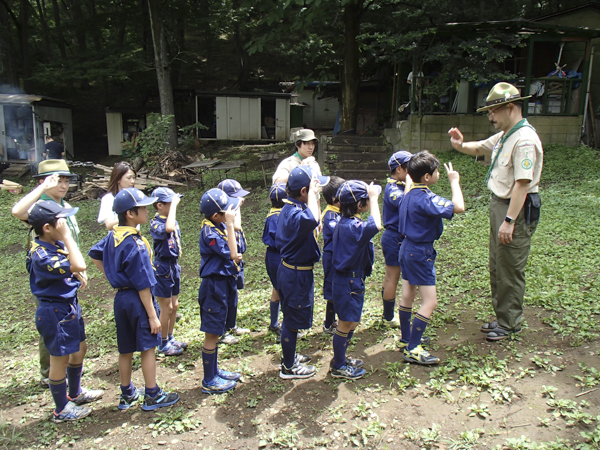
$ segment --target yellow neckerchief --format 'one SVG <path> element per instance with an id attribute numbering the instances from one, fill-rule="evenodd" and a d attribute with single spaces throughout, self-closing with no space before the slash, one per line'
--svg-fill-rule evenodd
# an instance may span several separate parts
<path id="1" fill-rule="evenodd" d="M 201 224 L 201 230 L 205 225 L 215 229 L 227 242 L 228 238 L 226 233 L 224 232 L 211 221 L 208 219 L 204 219 Z M 238 271 L 239 273 L 240 269 L 238 265 L 237 262 L 236 262 L 232 260 L 234 264 Z"/>
<path id="2" fill-rule="evenodd" d="M 181 257 L 182 253 L 181 243 L 179 234 L 175 231 L 171 232 L 174 236 L 178 246 L 179 257 Z M 164 219 L 165 221 L 169 218 L 166 216 L 161 215 L 157 212 L 155 215 L 155 218 L 159 217 L 157 218 Z"/>
<path id="3" fill-rule="evenodd" d="M 412 190 L 414 189 L 429 190 L 429 187 L 424 183 L 413 183 L 410 187 L 408 191 L 405 192 L 405 195 L 406 194 Z"/>
<path id="4" fill-rule="evenodd" d="M 393 178 L 389 177 L 391 178 L 388 178 L 387 183 L 391 184 L 400 185 L 405 185 L 405 182 L 403 181 L 397 180 Z"/>
<path id="5" fill-rule="evenodd" d="M 151 262 L 153 258 L 153 253 L 148 241 L 140 233 L 135 227 L 125 226 L 118 226 L 118 225 L 113 228 L 113 235 L 115 246 L 116 248 L 124 241 L 126 237 L 134 235 L 138 235 L 141 239 L 145 245 L 148 251 Z"/>
<path id="6" fill-rule="evenodd" d="M 267 216 L 268 217 L 272 216 L 273 215 L 279 215 L 279 212 L 280 214 L 282 208 L 278 208 L 272 207 L 269 212 Z"/>
<path id="7" fill-rule="evenodd" d="M 323 212 L 321 216 L 321 221 L 323 221 L 326 214 L 329 211 L 339 214 L 340 212 L 340 208 L 335 206 L 331 205 L 328 204 L 326 208 Z"/>

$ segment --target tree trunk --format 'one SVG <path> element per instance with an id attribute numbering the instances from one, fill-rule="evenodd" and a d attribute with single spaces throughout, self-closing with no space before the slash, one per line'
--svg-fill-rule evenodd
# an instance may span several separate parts
<path id="1" fill-rule="evenodd" d="M 9 30 L 17 29 L 20 34 L 19 25 L 12 11 L 9 10 L 4 7 L 0 7 L 0 25 L 6 33 L 0 33 L 0 47 L 3 51 L 0 51 L 0 62 L 3 70 L 0 73 L 0 82 L 8 84 L 13 87 L 18 86 L 19 82 L 17 63 L 18 58 L 15 52 L 16 46 L 12 39 L 13 33 L 9 32 Z M 11 16 L 15 28 L 11 27 Z"/>
<path id="2" fill-rule="evenodd" d="M 342 102 L 341 119 L 341 130 L 355 130 L 357 121 L 357 110 L 360 78 L 359 61 L 359 49 L 357 39 L 360 27 L 360 18 L 362 10 L 362 0 L 356 2 L 352 2 L 347 4 L 344 9 L 344 36 L 345 40 L 344 57 L 344 62 L 341 83 L 342 94 L 341 98 Z"/>
<path id="3" fill-rule="evenodd" d="M 20 0 L 20 11 L 19 15 L 20 23 L 20 34 L 21 60 L 21 74 L 23 81 L 23 88 L 27 93 L 27 89 L 29 86 L 29 79 L 31 76 L 31 67 L 29 53 L 29 25 L 28 21 L 29 13 L 28 9 L 29 5 L 28 0 Z"/>
<path id="4" fill-rule="evenodd" d="M 52 54 L 50 34 L 49 28 L 47 23 L 46 18 L 45 6 L 41 4 L 40 0 L 36 0 L 37 7 L 39 12 L 39 19 L 41 27 L 44 37 L 43 41 L 44 51 L 44 56 L 43 60 L 46 62 L 52 59 Z"/>
<path id="5" fill-rule="evenodd" d="M 61 15 L 57 0 L 52 0 L 53 10 L 54 15 L 55 27 L 60 54 L 62 59 L 66 59 L 67 58 L 65 42 L 64 35 L 62 30 L 61 21 Z"/>
<path id="6" fill-rule="evenodd" d="M 162 21 L 161 6 L 161 0 L 148 0 L 150 22 L 154 49 L 155 60 L 161 111 L 161 115 L 173 115 L 173 119 L 169 135 L 169 146 L 172 148 L 177 148 L 177 131 L 175 121 L 175 113 L 173 93 L 170 74 L 169 61 L 166 40 Z"/>

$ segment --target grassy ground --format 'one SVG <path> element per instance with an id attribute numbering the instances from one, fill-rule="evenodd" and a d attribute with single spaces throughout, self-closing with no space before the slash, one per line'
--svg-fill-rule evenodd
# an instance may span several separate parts
<path id="1" fill-rule="evenodd" d="M 318 265 L 315 272 L 315 325 L 298 349 L 311 355 L 319 368 L 316 378 L 286 383 L 277 377 L 280 350 L 273 335 L 267 333 L 270 286 L 263 262 L 262 228 L 269 205 L 260 170 L 248 170 L 249 184 L 254 188 L 243 209 L 244 227 L 248 241 L 246 289 L 241 291 L 238 323 L 253 330 L 239 344 L 218 349 L 222 366 L 244 372 L 244 382 L 231 394 L 209 398 L 199 390 L 202 373 L 200 355 L 202 339 L 197 302 L 199 252 L 197 243 L 200 219 L 198 203 L 204 189 L 195 187 L 186 192 L 178 216 L 183 236 L 181 313 L 185 316 L 176 327 L 176 337 L 191 344 L 184 356 L 159 360 L 159 381 L 163 387 L 180 391 L 182 399 L 173 409 L 147 414 L 136 408 L 119 413 L 116 341 L 112 312 L 113 291 L 95 268 L 89 268 L 90 286 L 80 293 L 89 347 L 83 384 L 106 390 L 103 401 L 93 405 L 94 413 L 79 424 L 54 424 L 47 419 L 53 405 L 49 393 L 39 388 L 33 308 L 24 261 L 27 229 L 9 214 L 16 196 L 0 191 L 0 280 L 4 288 L 3 304 L 4 326 L 0 330 L 0 444 L 7 447 L 80 448 L 319 448 L 440 448 L 453 449 L 486 448 L 523 449 L 600 448 L 600 391 L 588 392 L 600 386 L 600 351 L 599 254 L 594 237 L 600 227 L 600 162 L 596 151 L 586 148 L 548 147 L 546 151 L 541 193 L 543 202 L 541 222 L 533 239 L 527 272 L 526 329 L 509 342 L 489 344 L 478 330 L 481 322 L 491 317 L 487 268 L 488 221 L 487 217 L 488 191 L 482 183 L 487 169 L 469 157 L 452 152 L 438 154 L 442 162 L 452 160 L 460 175 L 468 211 L 448 222 L 439 244 L 437 262 L 439 306 L 426 333 L 433 337 L 432 353 L 444 360 L 438 367 L 428 368 L 404 365 L 396 348 L 399 332 L 382 328 L 379 293 L 385 267 L 377 236 L 375 273 L 368 279 L 364 315 L 349 353 L 365 360 L 369 376 L 353 383 L 334 380 L 326 373 L 332 353 L 330 340 L 319 333 L 325 307 L 321 296 L 322 270 Z M 86 251 L 107 232 L 95 222 L 100 200 L 78 201 L 81 248 Z M 448 182 L 443 174 L 435 192 L 451 197 Z M 134 359 L 134 383 L 143 385 L 138 358 Z M 231 152 L 232 159 L 248 155 Z"/>

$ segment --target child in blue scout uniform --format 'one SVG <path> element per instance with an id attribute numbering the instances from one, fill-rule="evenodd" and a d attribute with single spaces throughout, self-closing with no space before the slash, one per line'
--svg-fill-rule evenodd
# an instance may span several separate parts
<path id="1" fill-rule="evenodd" d="M 321 216 L 323 242 L 322 257 L 322 263 L 324 275 L 323 284 L 323 296 L 326 303 L 326 312 L 323 327 L 323 333 L 327 335 L 333 336 L 336 328 L 335 315 L 335 308 L 333 302 L 332 292 L 333 270 L 333 244 L 332 242 L 334 230 L 340 219 L 340 206 L 339 199 L 335 198 L 339 188 L 345 180 L 339 177 L 331 176 L 328 183 L 322 189 L 322 193 L 327 205 Z"/>
<path id="2" fill-rule="evenodd" d="M 374 262 L 374 248 L 371 240 L 380 230 L 382 226 L 378 202 L 378 197 L 381 192 L 381 187 L 377 185 L 368 185 L 361 181 L 350 180 L 341 185 L 337 195 L 341 204 L 341 218 L 335 229 L 333 239 L 333 264 L 334 268 L 333 285 L 333 301 L 339 318 L 338 325 L 333 337 L 334 357 L 329 367 L 333 378 L 358 379 L 365 375 L 362 361 L 346 357 L 347 346 L 361 318 L 364 300 L 365 286 L 365 278 L 371 274 Z M 367 221 L 362 221 L 359 214 L 371 210 L 371 215 Z"/>
<path id="3" fill-rule="evenodd" d="M 272 206 L 265 220 L 262 239 L 263 242 L 267 247 L 265 255 L 265 264 L 267 273 L 273 286 L 270 303 L 270 324 L 268 329 L 276 334 L 277 343 L 281 342 L 281 325 L 278 320 L 280 305 L 280 301 L 278 292 L 277 273 L 281 258 L 279 250 L 276 244 L 276 234 L 279 216 L 285 200 L 287 196 L 284 183 L 277 183 L 270 188 L 269 194 Z"/>
<path id="4" fill-rule="evenodd" d="M 148 207 L 158 199 L 147 197 L 136 188 L 124 188 L 115 197 L 112 210 L 118 215 L 118 223 L 108 235 L 94 246 L 88 253 L 96 265 L 105 275 L 112 287 L 117 289 L 114 301 L 114 309 L 119 357 L 119 368 L 121 395 L 118 408 L 122 410 L 127 409 L 140 397 L 139 390 L 131 383 L 133 352 L 141 352 L 141 365 L 145 383 L 145 396 L 142 409 L 147 411 L 174 405 L 179 399 L 178 393 L 167 393 L 160 388 L 156 381 L 156 371 L 155 348 L 161 344 L 161 324 L 157 316 L 157 306 L 152 294 L 152 289 L 156 283 L 152 259 L 152 251 L 147 241 L 135 227 L 148 222 Z"/>
<path id="5" fill-rule="evenodd" d="M 319 224 L 319 208 L 316 191 L 321 186 L 327 183 L 327 177 L 314 176 L 311 167 L 300 165 L 291 170 L 286 187 L 288 196 L 280 213 L 276 237 L 276 245 L 280 250 L 281 261 L 278 269 L 277 280 L 283 319 L 281 331 L 281 341 L 283 357 L 279 376 L 284 379 L 307 378 L 316 374 L 316 367 L 304 364 L 310 361 L 310 357 L 296 354 L 296 344 L 299 330 L 312 328 L 314 297 L 314 286 L 313 265 L 319 261 L 321 255 L 314 232 Z"/>
<path id="6" fill-rule="evenodd" d="M 153 239 L 154 255 L 154 264 L 156 283 L 153 292 L 159 304 L 160 310 L 161 333 L 162 339 L 158 351 L 167 356 L 174 356 L 181 355 L 187 344 L 176 340 L 173 335 L 174 326 L 176 321 L 178 306 L 178 299 L 181 283 L 180 279 L 181 268 L 177 261 L 181 255 L 181 233 L 176 217 L 177 208 L 182 196 L 169 188 L 159 187 L 152 192 L 151 197 L 158 199 L 154 204 L 157 212 L 150 222 L 150 232 Z"/>
<path id="7" fill-rule="evenodd" d="M 201 260 L 199 274 L 202 279 L 198 295 L 201 319 L 201 331 L 206 332 L 202 350 L 202 359 L 204 371 L 204 378 L 202 382 L 202 392 L 212 394 L 219 394 L 234 388 L 241 377 L 239 373 L 222 370 L 218 366 L 218 339 L 225 331 L 230 308 L 236 308 L 237 294 L 236 278 L 239 272 L 238 264 L 242 259 L 237 250 L 234 225 L 237 207 L 241 204 L 239 198 L 230 197 L 219 189 L 210 189 L 201 198 L 200 209 L 206 218 L 202 221 L 199 241 Z"/>
<path id="8" fill-rule="evenodd" d="M 385 262 L 385 275 L 382 290 L 383 314 L 384 324 L 397 329 L 398 325 L 394 320 L 396 293 L 401 271 L 398 258 L 402 237 L 398 232 L 398 209 L 405 192 L 409 190 L 411 181 L 407 171 L 407 165 L 413 154 L 406 151 L 400 151 L 393 154 L 387 162 L 391 173 L 384 191 L 382 216 L 385 229 L 381 237 L 381 244 Z"/>
<path id="9" fill-rule="evenodd" d="M 235 308 L 228 309 L 228 316 L 226 326 L 226 333 L 220 337 L 219 342 L 227 344 L 234 344 L 239 342 L 239 338 L 234 337 L 250 333 L 250 329 L 237 326 L 237 313 L 238 301 L 237 296 L 239 290 L 244 288 L 245 282 L 245 262 L 243 259 L 238 262 L 239 271 L 236 283 L 237 288 L 236 295 Z M 250 192 L 243 189 L 238 181 L 231 179 L 226 179 L 219 183 L 218 188 L 224 191 L 228 196 L 240 199 L 240 206 L 244 203 L 244 197 Z M 241 208 L 237 208 L 234 226 L 238 254 L 243 256 L 247 249 L 247 242 L 241 224 Z"/>
<path id="10" fill-rule="evenodd" d="M 80 405 L 102 398 L 103 391 L 99 390 L 89 391 L 81 387 L 81 378 L 83 361 L 87 348 L 84 323 L 77 297 L 77 292 L 82 282 L 74 275 L 86 270 L 85 261 L 75 242 L 65 219 L 75 214 L 79 208 L 65 208 L 53 201 L 41 201 L 36 203 L 28 214 L 28 222 L 33 228 L 37 236 L 27 256 L 27 269 L 30 274 L 31 291 L 38 301 L 35 323 L 38 331 L 42 337 L 50 355 L 49 385 L 55 406 L 51 419 L 57 423 L 77 420 L 85 417 L 91 413 L 91 409 Z"/>
<path id="11" fill-rule="evenodd" d="M 435 156 L 424 150 L 414 155 L 408 163 L 408 172 L 414 183 L 410 191 L 406 193 L 399 209 L 399 233 L 404 236 L 400 251 L 400 262 L 402 270 L 402 294 L 399 312 L 402 337 L 400 345 L 403 349 L 403 358 L 408 362 L 426 365 L 438 363 L 440 359 L 431 355 L 421 347 L 422 335 L 437 304 L 435 261 L 437 253 L 433 247 L 434 241 L 439 239 L 443 231 L 443 223 L 442 218 L 451 219 L 455 213 L 464 213 L 464 203 L 459 181 L 459 175 L 453 168 L 451 163 L 445 166 L 452 192 L 452 202 L 433 193 L 429 188 L 439 180 L 439 161 Z M 422 304 L 411 323 L 412 307 L 418 286 Z"/>

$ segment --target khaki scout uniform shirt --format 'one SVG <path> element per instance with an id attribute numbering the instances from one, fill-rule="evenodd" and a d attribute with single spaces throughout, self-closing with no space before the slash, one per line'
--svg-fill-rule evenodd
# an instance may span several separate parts
<path id="1" fill-rule="evenodd" d="M 501 153 L 493 168 L 488 181 L 488 189 L 500 198 L 511 199 L 516 180 L 530 180 L 528 193 L 537 193 L 542 171 L 543 159 L 543 150 L 541 142 L 535 130 L 528 125 L 517 130 L 509 137 L 500 149 L 500 142 L 504 132 L 498 133 L 485 140 L 479 141 L 476 149 L 485 154 L 490 154 L 493 162 L 499 149 Z"/>
<path id="2" fill-rule="evenodd" d="M 275 183 L 276 180 L 282 177 L 288 177 L 291 171 L 302 163 L 302 159 L 295 154 L 281 161 L 276 170 L 272 178 L 272 182 Z M 315 175 L 315 171 L 317 176 L 321 176 L 320 167 L 316 161 L 310 165 Z"/>

